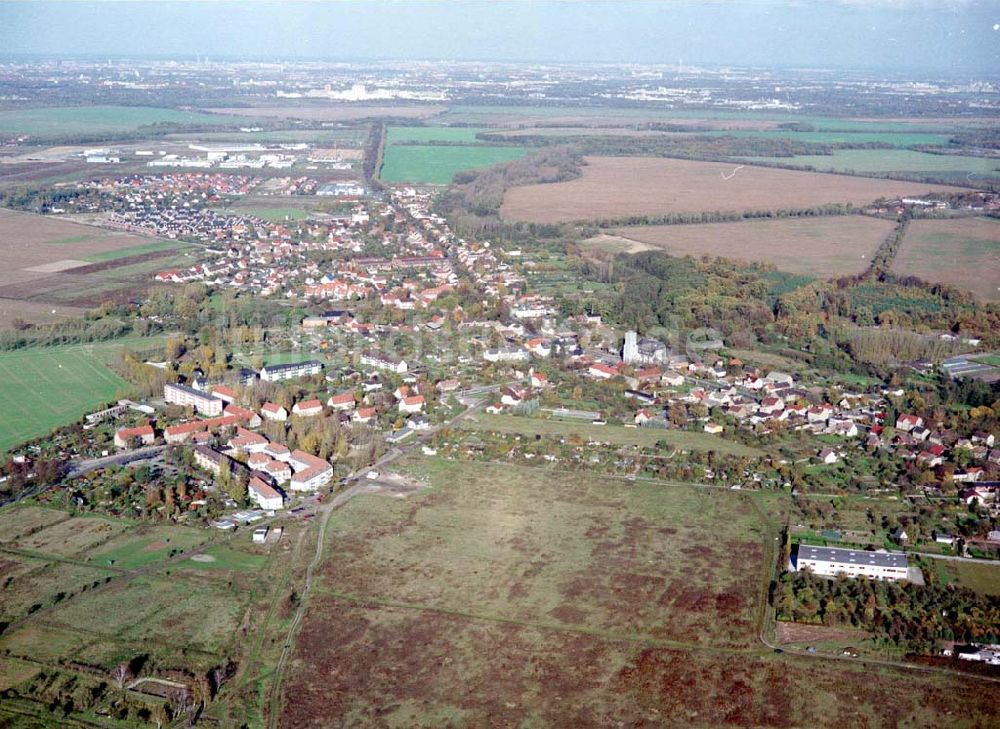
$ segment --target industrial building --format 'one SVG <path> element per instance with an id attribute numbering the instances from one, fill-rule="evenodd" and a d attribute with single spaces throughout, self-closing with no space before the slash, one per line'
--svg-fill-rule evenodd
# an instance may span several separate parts
<path id="1" fill-rule="evenodd" d="M 902 580 L 908 578 L 908 564 L 907 555 L 901 552 L 871 551 L 826 547 L 820 547 L 801 544 L 792 559 L 794 570 L 799 571 L 806 569 L 817 575 L 832 576 L 843 574 L 849 577 L 867 577 L 879 579 Z"/>

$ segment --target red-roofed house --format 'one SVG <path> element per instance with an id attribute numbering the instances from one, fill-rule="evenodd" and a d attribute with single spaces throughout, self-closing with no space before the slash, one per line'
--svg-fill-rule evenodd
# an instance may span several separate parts
<path id="1" fill-rule="evenodd" d="M 216 385 L 211 388 L 212 394 L 217 398 L 222 400 L 227 403 L 232 403 L 236 400 L 237 394 L 234 389 L 224 385 Z"/>
<path id="2" fill-rule="evenodd" d="M 233 404 L 229 404 L 224 409 L 224 413 L 237 418 L 247 427 L 254 428 L 259 427 L 262 423 L 261 417 L 249 409 Z"/>
<path id="3" fill-rule="evenodd" d="M 354 393 L 352 392 L 345 392 L 333 395 L 327 400 L 327 405 L 334 410 L 350 410 L 354 409 L 356 403 Z"/>
<path id="4" fill-rule="evenodd" d="M 361 423 L 369 423 L 376 417 L 377 413 L 376 408 L 372 407 L 365 407 L 363 408 L 358 408 L 353 415 L 352 419 L 356 422 Z"/>
<path id="5" fill-rule="evenodd" d="M 282 422 L 287 420 L 288 416 L 288 411 L 283 407 L 274 403 L 266 402 L 261 408 L 261 414 L 265 419 Z"/>
<path id="6" fill-rule="evenodd" d="M 404 397 L 399 403 L 398 408 L 400 413 L 417 413 L 422 412 L 426 401 L 422 395 L 413 395 L 415 396 Z"/>
<path id="7" fill-rule="evenodd" d="M 610 379 L 616 377 L 619 373 L 618 367 L 611 367 L 599 362 L 597 362 L 590 365 L 588 372 L 589 375 L 597 379 Z"/>
<path id="8" fill-rule="evenodd" d="M 321 401 L 316 399 L 297 402 L 293 407 L 292 414 L 302 417 L 312 417 L 321 414 L 323 409 L 323 405 Z"/>
<path id="9" fill-rule="evenodd" d="M 130 447 L 129 441 L 133 439 L 138 439 L 142 445 L 151 445 L 155 439 L 155 435 L 152 425 L 148 425 L 131 428 L 123 428 L 116 431 L 114 438 L 114 443 L 117 448 L 126 448 Z"/>

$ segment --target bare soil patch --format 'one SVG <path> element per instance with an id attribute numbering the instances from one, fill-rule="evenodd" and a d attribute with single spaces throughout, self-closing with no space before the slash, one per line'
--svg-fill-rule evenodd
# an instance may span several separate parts
<path id="1" fill-rule="evenodd" d="M 803 218 L 696 225 L 635 226 L 614 230 L 621 239 L 635 241 L 636 246 L 662 249 L 675 256 L 707 256 L 773 264 L 779 270 L 822 278 L 855 274 L 864 270 L 877 247 L 894 228 L 891 221 L 861 216 L 834 216 L 815 218 Z M 587 245 L 601 245 L 594 238 Z"/>
<path id="2" fill-rule="evenodd" d="M 627 157 L 588 157 L 581 177 L 565 182 L 514 187 L 506 193 L 500 213 L 508 219 L 547 223 L 685 212 L 797 209 L 833 203 L 865 204 L 883 196 L 918 196 L 941 186 L 723 163 L 657 158 Z"/>
<path id="3" fill-rule="evenodd" d="M 826 641 L 858 641 L 870 636 L 866 632 L 858 630 L 788 622 L 782 621 L 776 623 L 777 635 L 779 642 L 787 644 L 794 643 L 814 643 Z"/>

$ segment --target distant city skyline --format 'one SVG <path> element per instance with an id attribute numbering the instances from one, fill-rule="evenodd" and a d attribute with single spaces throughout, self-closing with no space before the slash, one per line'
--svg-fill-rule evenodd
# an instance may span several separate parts
<path id="1" fill-rule="evenodd" d="M 0 0 L 0 54 L 9 57 L 21 55 L 248 58 L 262 59 L 519 61 L 524 62 L 675 64 L 785 68 L 816 68 L 954 73 L 988 77 L 1000 77 L 1000 2 L 893 0 L 759 0 L 650 2 L 595 2 L 559 0 L 528 2 L 346 0 L 342 2 L 260 1 L 151 2 L 116 0 L 69 2 Z"/>

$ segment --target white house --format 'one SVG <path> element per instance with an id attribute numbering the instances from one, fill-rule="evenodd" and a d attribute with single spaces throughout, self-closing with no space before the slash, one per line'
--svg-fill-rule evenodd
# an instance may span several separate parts
<path id="1" fill-rule="evenodd" d="M 282 406 L 267 401 L 261 408 L 261 413 L 262 417 L 268 420 L 282 422 L 287 420 L 289 414 L 287 410 Z"/>
<path id="2" fill-rule="evenodd" d="M 266 510 L 280 510 L 283 506 L 282 494 L 259 478 L 253 476 L 248 486 L 248 494 L 251 500 L 258 504 L 259 507 Z"/>

